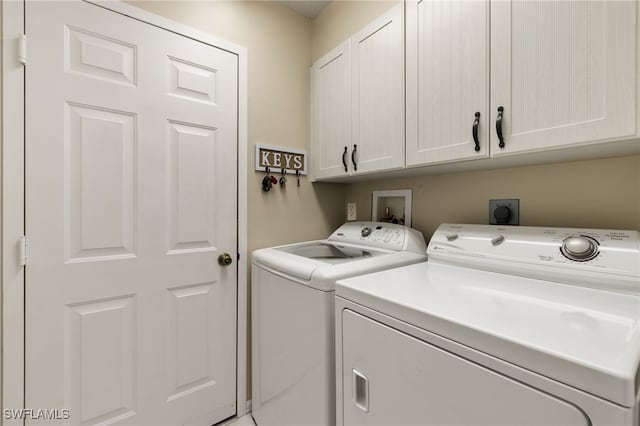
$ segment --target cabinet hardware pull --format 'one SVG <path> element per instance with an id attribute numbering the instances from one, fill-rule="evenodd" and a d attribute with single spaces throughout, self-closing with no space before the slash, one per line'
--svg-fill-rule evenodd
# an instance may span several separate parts
<path id="1" fill-rule="evenodd" d="M 357 171 L 357 166 L 355 158 L 356 150 L 357 150 L 357 146 L 358 145 L 354 144 L 353 149 L 351 156 L 351 160 L 354 168 L 354 171 Z"/>
<path id="2" fill-rule="evenodd" d="M 499 147 L 504 149 L 505 145 L 502 130 L 502 123 L 504 107 L 500 106 L 498 108 L 498 113 L 496 121 L 496 130 L 499 141 Z"/>
<path id="3" fill-rule="evenodd" d="M 343 162 L 345 172 L 348 172 L 348 169 L 346 157 L 348 150 L 347 145 L 346 147 L 345 145 L 344 150 L 342 157 L 342 164 Z"/>
<path id="4" fill-rule="evenodd" d="M 480 116 L 480 112 L 475 112 L 475 120 L 474 120 L 472 132 L 475 145 L 475 150 L 476 152 L 480 151 L 480 146 L 478 138 L 478 129 Z"/>
<path id="5" fill-rule="evenodd" d="M 352 368 L 352 399 L 355 405 L 361 410 L 367 413 L 369 412 L 369 386 L 368 379 L 365 375 L 358 371 Z"/>

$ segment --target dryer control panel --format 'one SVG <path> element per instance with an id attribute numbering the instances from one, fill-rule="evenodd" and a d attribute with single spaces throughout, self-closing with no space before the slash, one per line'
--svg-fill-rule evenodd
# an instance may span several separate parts
<path id="1" fill-rule="evenodd" d="M 563 281 L 568 277 L 573 281 L 583 282 L 592 279 L 604 282 L 608 280 L 625 280 L 629 282 L 633 292 L 640 291 L 640 235 L 638 231 L 566 228 L 523 227 L 486 225 L 442 224 L 435 232 L 429 244 L 428 252 L 429 260 L 518 275 L 543 277 L 552 280 L 557 279 Z M 605 282 L 604 287 L 609 287 Z"/>
<path id="2" fill-rule="evenodd" d="M 347 222 L 341 226 L 329 236 L 328 240 L 332 241 L 373 247 L 396 251 L 411 251 L 417 253 L 424 254 L 426 250 L 426 245 L 422 233 L 406 226 L 381 222 Z"/>

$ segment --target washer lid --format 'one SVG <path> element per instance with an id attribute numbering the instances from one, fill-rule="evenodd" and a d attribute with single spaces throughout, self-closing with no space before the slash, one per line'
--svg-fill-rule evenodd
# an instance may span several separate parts
<path id="1" fill-rule="evenodd" d="M 306 258 L 316 260 L 333 264 L 347 262 L 364 258 L 381 255 L 387 253 L 367 248 L 347 245 L 325 241 L 310 242 L 273 248 L 277 250 Z"/>
<path id="2" fill-rule="evenodd" d="M 574 387 L 627 407 L 634 406 L 640 357 L 640 296 L 451 266 L 427 262 L 414 265 L 338 281 L 336 288 L 336 295 L 368 307 L 408 323 Z"/>
<path id="3" fill-rule="evenodd" d="M 306 281 L 310 281 L 314 272 L 319 268 L 335 266 L 347 263 L 369 259 L 385 254 L 389 254 L 393 252 L 345 244 L 333 243 L 326 240 L 319 240 L 262 249 L 254 251 L 252 255 L 254 262 L 272 269 L 280 273 Z"/>

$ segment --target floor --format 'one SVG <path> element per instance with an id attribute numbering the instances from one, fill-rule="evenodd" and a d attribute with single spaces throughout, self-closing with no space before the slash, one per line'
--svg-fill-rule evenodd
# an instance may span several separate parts
<path id="1" fill-rule="evenodd" d="M 231 419 L 226 422 L 221 423 L 221 426 L 255 426 L 255 424 L 250 413 L 239 418 L 235 418 Z"/>

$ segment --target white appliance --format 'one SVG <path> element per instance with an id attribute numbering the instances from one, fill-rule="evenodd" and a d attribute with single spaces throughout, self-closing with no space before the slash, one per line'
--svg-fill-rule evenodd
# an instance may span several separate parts
<path id="1" fill-rule="evenodd" d="M 275 425 L 335 425 L 334 293 L 335 283 L 338 279 L 426 261 L 426 244 L 421 233 L 405 226 L 373 222 L 350 222 L 341 226 L 326 239 L 258 250 L 253 253 L 252 265 L 252 414 L 258 426 Z"/>
<path id="2" fill-rule="evenodd" d="M 342 425 L 602 425 L 639 426 L 640 347 L 640 234 L 628 231 L 444 224 L 438 228 L 428 246 L 428 262 L 339 281 L 336 287 L 337 424 Z"/>

